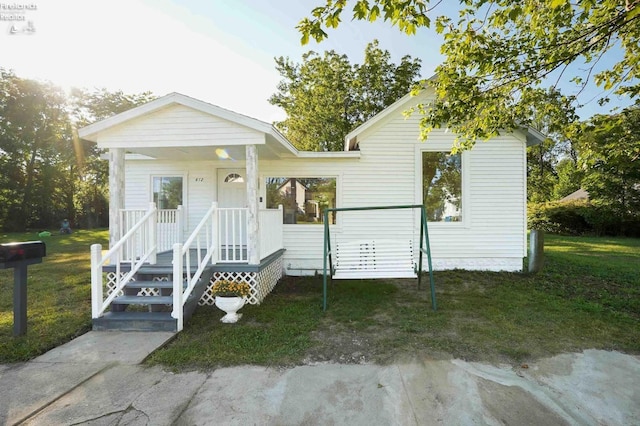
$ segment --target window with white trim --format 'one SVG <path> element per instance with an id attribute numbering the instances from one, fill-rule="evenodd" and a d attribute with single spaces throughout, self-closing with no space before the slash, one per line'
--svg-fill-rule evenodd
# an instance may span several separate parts
<path id="1" fill-rule="evenodd" d="M 268 177 L 266 181 L 266 207 L 270 209 L 278 208 L 278 205 L 282 205 L 284 210 L 283 219 L 283 224 L 323 224 L 325 208 L 336 208 L 336 178 L 318 177 L 310 178 Z M 329 222 L 335 225 L 335 215 L 332 211 L 329 215 Z"/>
<path id="2" fill-rule="evenodd" d="M 423 202 L 425 206 L 428 222 L 461 222 L 463 218 L 462 201 L 462 161 L 461 154 L 451 154 L 447 152 L 436 152 L 422 151 L 422 174 Z"/>
<path id="3" fill-rule="evenodd" d="M 158 209 L 177 209 L 177 207 L 183 203 L 183 176 L 154 176 L 152 180 L 153 202 L 155 202 Z"/>

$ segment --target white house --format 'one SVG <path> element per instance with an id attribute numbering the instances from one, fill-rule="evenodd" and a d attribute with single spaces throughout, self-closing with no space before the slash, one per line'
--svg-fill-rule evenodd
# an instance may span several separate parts
<path id="1" fill-rule="evenodd" d="M 110 178 L 110 264 L 94 249 L 94 277 L 110 270 L 106 285 L 94 283 L 94 292 L 118 293 L 147 264 L 160 264 L 171 256 L 174 268 L 180 254 L 163 254 L 181 243 L 182 262 L 195 270 L 185 278 L 195 278 L 181 295 L 187 298 L 198 280 L 194 265 L 210 253 L 205 262 L 213 282 L 226 278 L 249 280 L 253 288 L 250 303 L 259 303 L 283 274 L 302 275 L 323 271 L 323 239 L 322 212 L 325 208 L 417 204 L 426 203 L 434 269 L 521 270 L 526 250 L 526 145 L 541 141 L 542 135 L 530 129 L 522 129 L 476 145 L 474 149 L 457 156 L 448 155 L 454 136 L 444 130 L 434 130 L 426 142 L 419 139 L 419 117 L 404 118 L 403 111 L 419 102 L 429 102 L 428 91 L 417 98 L 407 95 L 349 134 L 342 152 L 300 152 L 271 125 L 177 93 L 170 94 L 79 130 L 80 137 L 108 150 Z M 331 238 L 340 241 L 371 238 L 394 239 L 418 239 L 420 214 L 411 210 L 383 210 L 364 212 L 342 212 L 329 216 Z M 99 295 L 94 298 L 94 319 L 101 317 L 112 301 Z M 286 204 L 298 205 L 296 220 L 287 220 Z M 199 303 L 212 303 L 213 297 L 206 289 Z M 164 291 L 146 289 L 140 294 L 162 295 Z M 292 179 L 296 183 L 295 200 L 290 198 Z M 182 288 L 182 282 L 174 277 L 174 289 Z M 159 210 L 149 215 L 153 201 Z M 116 259 L 129 259 L 128 267 Z M 304 215 L 308 205 L 313 214 Z"/>

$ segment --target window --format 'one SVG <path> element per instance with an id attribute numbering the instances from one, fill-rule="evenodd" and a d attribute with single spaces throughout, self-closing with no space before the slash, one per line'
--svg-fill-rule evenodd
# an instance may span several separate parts
<path id="1" fill-rule="evenodd" d="M 225 177 L 224 182 L 227 183 L 244 183 L 244 178 L 240 175 L 236 173 L 230 173 Z"/>
<path id="2" fill-rule="evenodd" d="M 453 155 L 443 152 L 422 152 L 423 203 L 426 207 L 428 222 L 462 222 L 462 163 L 460 154 Z"/>
<path id="3" fill-rule="evenodd" d="M 325 208 L 336 208 L 336 178 L 297 178 L 271 177 L 266 179 L 266 192 L 267 208 L 278 208 L 279 204 L 283 205 L 284 213 L 283 223 L 288 224 L 322 224 Z M 331 224 L 335 224 L 335 216 L 332 211 L 329 216 Z"/>
<path id="4" fill-rule="evenodd" d="M 183 199 L 183 177 L 153 177 L 152 181 L 153 195 L 153 201 L 155 202 L 158 209 L 176 209 L 178 205 L 182 205 Z"/>

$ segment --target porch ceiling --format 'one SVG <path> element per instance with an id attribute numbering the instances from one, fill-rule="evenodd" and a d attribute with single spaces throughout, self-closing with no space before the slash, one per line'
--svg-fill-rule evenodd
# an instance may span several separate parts
<path id="1" fill-rule="evenodd" d="M 245 145 L 233 145 L 231 146 L 198 146 L 192 147 L 188 146 L 176 147 L 143 147 L 127 148 L 125 152 L 143 155 L 154 159 L 165 160 L 192 161 L 246 161 L 245 149 Z M 283 152 L 279 152 L 268 145 L 257 145 L 258 155 L 259 159 L 277 159 L 288 153 Z"/>

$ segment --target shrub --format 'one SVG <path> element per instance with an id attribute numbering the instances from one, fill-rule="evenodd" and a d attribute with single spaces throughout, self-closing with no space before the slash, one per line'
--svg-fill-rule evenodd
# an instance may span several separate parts
<path id="1" fill-rule="evenodd" d="M 550 233 L 573 235 L 593 234 L 600 235 L 640 237 L 640 216 L 636 215 L 624 217 L 625 215 L 610 206 L 597 205 L 585 200 L 569 202 L 529 203 L 528 208 L 528 229 L 538 229 Z"/>

